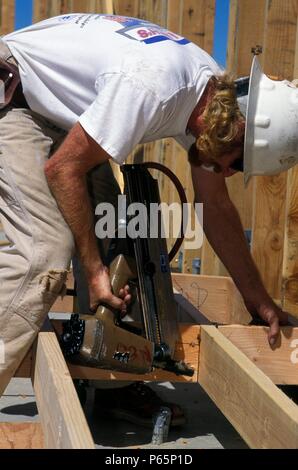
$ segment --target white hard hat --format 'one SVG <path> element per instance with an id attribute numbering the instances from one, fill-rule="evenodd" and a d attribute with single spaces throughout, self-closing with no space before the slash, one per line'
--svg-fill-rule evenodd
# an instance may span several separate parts
<path id="1" fill-rule="evenodd" d="M 286 81 L 277 81 L 269 79 L 262 71 L 258 58 L 255 56 L 253 60 L 250 77 L 246 118 L 245 140 L 244 147 L 244 179 L 246 184 L 249 180 L 252 175 L 273 175 L 289 169 L 298 163 L 298 90 L 293 83 Z"/>

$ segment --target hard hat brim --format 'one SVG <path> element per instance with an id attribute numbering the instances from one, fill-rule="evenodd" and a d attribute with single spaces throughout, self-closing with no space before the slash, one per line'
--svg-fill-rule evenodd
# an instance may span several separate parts
<path id="1" fill-rule="evenodd" d="M 256 114 L 259 92 L 259 87 L 260 83 L 263 73 L 260 63 L 257 57 L 258 56 L 254 56 L 251 69 L 248 96 L 247 110 L 245 130 L 244 147 L 244 181 L 245 185 L 247 185 L 252 175 L 252 156 L 254 144 L 254 123 Z"/>

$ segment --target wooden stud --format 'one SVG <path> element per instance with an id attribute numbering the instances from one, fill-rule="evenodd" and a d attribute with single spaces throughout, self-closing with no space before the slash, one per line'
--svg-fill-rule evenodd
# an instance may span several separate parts
<path id="1" fill-rule="evenodd" d="M 287 214 L 286 227 L 284 246 L 284 255 L 283 260 L 281 302 L 283 308 L 294 316 L 298 317 L 298 168 L 296 167 L 289 171 L 288 177 L 287 194 L 287 201 L 286 210 Z"/>
<path id="2" fill-rule="evenodd" d="M 167 26 L 169 30 L 179 34 L 181 34 L 182 26 L 181 19 L 182 21 L 182 16 L 183 0 L 170 0 L 169 2 L 168 0 L 167 19 Z"/>
<path id="3" fill-rule="evenodd" d="M 204 237 L 204 242 L 202 248 L 201 273 L 203 275 L 219 275 L 220 267 L 220 261 L 215 252 L 212 248 L 207 238 L 208 237 Z"/>
<path id="4" fill-rule="evenodd" d="M 173 287 L 180 293 L 199 311 L 210 321 L 220 324 L 231 324 L 235 323 L 246 324 L 250 323 L 252 318 L 245 307 L 241 296 L 231 278 L 216 276 L 193 275 L 172 273 Z"/>
<path id="5" fill-rule="evenodd" d="M 39 414 L 44 435 L 45 445 L 46 448 L 62 449 L 94 449 L 94 443 L 77 395 L 74 385 L 58 343 L 55 333 L 39 333 L 36 357 L 34 380 L 34 387 Z"/>
<path id="6" fill-rule="evenodd" d="M 297 234 L 298 228 L 298 167 L 296 166 L 288 172 L 287 195 L 287 201 L 286 210 L 287 216 L 284 249 L 282 290 L 281 297 L 282 307 L 298 318 L 298 238 Z M 298 77 L 298 27 L 297 25 L 296 38 L 294 71 L 293 76 L 296 80 Z"/>
<path id="7" fill-rule="evenodd" d="M 107 14 L 112 15 L 114 13 L 114 9 L 113 0 L 103 0 L 103 12 Z"/>
<path id="8" fill-rule="evenodd" d="M 264 449 L 298 449 L 298 406 L 292 401 L 274 385 L 272 381 L 214 326 L 201 326 L 199 381 L 200 384 L 250 447 Z"/>
<path id="9" fill-rule="evenodd" d="M 171 18 L 175 17 L 174 8 L 170 11 L 171 15 L 168 19 L 168 23 L 175 25 L 179 26 L 179 33 L 187 38 L 211 54 L 213 47 L 214 19 L 215 13 L 215 0 L 185 0 L 179 4 L 176 2 L 174 6 L 176 7 L 180 17 L 179 22 L 176 11 L 177 20 Z M 187 154 L 180 146 L 176 145 L 176 151 L 173 157 L 172 164 L 175 165 L 175 173 L 181 181 L 186 191 L 188 202 L 193 203 L 194 199 L 194 194 L 192 184 L 190 166 L 187 162 Z M 205 274 L 204 269 L 204 254 L 206 255 L 209 246 L 205 238 L 203 246 L 203 249 L 193 250 L 187 250 L 184 243 L 181 251 L 183 256 L 182 267 L 183 273 L 192 273 L 193 266 L 192 265 L 195 258 L 202 258 L 201 272 Z M 192 208 L 191 215 L 192 220 L 194 220 L 195 214 Z M 218 273 L 213 271 L 212 274 Z"/>
<path id="10" fill-rule="evenodd" d="M 215 18 L 215 0 L 184 0 L 183 5 L 182 34 L 186 36 L 190 40 L 201 47 L 209 53 L 212 54 L 213 44 L 214 18 Z"/>
<path id="11" fill-rule="evenodd" d="M 249 75 L 253 56 L 251 49 L 257 45 L 264 46 L 264 36 L 267 0 L 230 0 L 229 25 L 228 45 L 227 56 L 227 70 L 236 77 Z M 261 53 L 260 61 L 263 57 Z"/>
<path id="12" fill-rule="evenodd" d="M 255 184 L 253 217 L 252 238 L 252 253 L 266 287 L 270 295 L 277 299 L 281 298 L 282 279 L 281 278 L 283 258 L 284 234 L 284 229 L 286 220 L 285 215 L 285 206 L 286 194 L 285 196 L 287 173 L 283 173 L 273 177 L 257 177 Z"/>
<path id="13" fill-rule="evenodd" d="M 283 79 L 293 80 L 293 76 L 295 60 L 295 54 L 297 27 L 297 1 L 271 0 L 268 4 L 265 43 L 264 68 L 265 73 L 277 76 Z"/>
<path id="14" fill-rule="evenodd" d="M 282 327 L 280 337 L 276 345 L 273 349 L 269 346 L 267 338 L 268 327 L 231 325 L 232 326 L 220 326 L 219 331 L 226 337 L 240 350 L 260 369 L 276 384 L 298 385 L 298 328 L 288 327 Z"/>
<path id="15" fill-rule="evenodd" d="M 139 15 L 139 0 L 114 0 L 114 8 L 115 14 L 120 15 L 131 17 L 138 17 Z"/>
<path id="16" fill-rule="evenodd" d="M 252 58 L 251 48 L 257 44 L 263 44 L 266 0 L 231 0 L 230 4 L 229 27 L 227 58 L 227 63 L 226 70 L 236 78 L 242 76 L 249 75 L 251 66 Z M 244 189 L 243 174 L 239 173 L 231 177 L 226 179 L 226 182 L 230 197 L 238 211 L 244 230 L 251 230 L 252 222 L 253 185 L 249 183 L 248 188 Z M 207 242 L 204 246 L 204 253 L 202 257 L 202 274 L 228 275 L 227 270 Z"/>
<path id="17" fill-rule="evenodd" d="M 298 28 L 297 26 L 296 35 L 295 53 L 294 71 L 293 75 L 295 79 L 298 79 Z"/>
<path id="18" fill-rule="evenodd" d="M 89 12 L 89 9 L 90 5 L 88 0 L 72 0 L 71 3 L 71 11 L 73 11 L 75 13 L 85 13 Z"/>
<path id="19" fill-rule="evenodd" d="M 15 0 L 2 0 L 0 4 L 1 11 L 0 22 L 0 35 L 4 35 L 13 31 L 14 30 L 15 10 Z"/>

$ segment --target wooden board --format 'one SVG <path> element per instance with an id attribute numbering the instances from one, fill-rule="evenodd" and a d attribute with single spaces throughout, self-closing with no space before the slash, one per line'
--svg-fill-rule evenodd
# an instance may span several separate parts
<path id="1" fill-rule="evenodd" d="M 167 19 L 167 25 L 168 29 L 172 31 L 180 34 L 182 30 L 182 24 L 183 0 L 170 0 L 169 2 L 168 0 Z"/>
<path id="2" fill-rule="evenodd" d="M 14 30 L 15 10 L 15 0 L 2 0 L 0 4 L 1 13 L 0 18 L 0 35 L 3 35 L 11 32 Z"/>
<path id="3" fill-rule="evenodd" d="M 34 387 L 40 419 L 44 435 L 45 447 L 56 449 L 94 449 L 94 443 L 69 372 L 56 337 L 55 333 L 49 332 L 39 333 L 37 347 L 34 380 Z"/>
<path id="4" fill-rule="evenodd" d="M 288 172 L 287 195 L 287 202 L 286 209 L 287 217 L 284 249 L 283 270 L 283 277 L 281 299 L 283 308 L 298 317 L 298 168 L 297 166 Z M 297 26 L 296 37 L 294 70 L 293 77 L 298 80 L 298 28 Z"/>
<path id="5" fill-rule="evenodd" d="M 177 17 L 178 10 L 180 16 L 179 25 L 179 33 L 187 38 L 211 54 L 213 50 L 214 22 L 215 14 L 215 0 L 184 0 L 175 6 L 178 7 L 176 13 L 174 9 L 175 5 L 171 11 L 171 18 L 169 15 L 169 23 L 174 24 L 172 17 Z M 187 162 L 187 153 L 180 147 L 176 145 L 174 154 L 172 158 L 172 163 L 175 173 L 181 181 L 185 189 L 188 202 L 193 203 L 194 199 L 194 194 L 191 176 L 190 166 Z M 182 272 L 190 274 L 193 272 L 193 261 L 195 258 L 202 259 L 202 274 L 207 263 L 204 261 L 209 245 L 205 237 L 203 245 L 203 249 L 186 249 L 184 242 L 182 249 Z M 194 219 L 194 212 L 192 208 L 191 215 L 193 221 Z M 217 274 L 217 271 L 212 271 L 212 274 Z"/>
<path id="6" fill-rule="evenodd" d="M 44 449 L 44 442 L 42 429 L 40 423 L 34 423 L 28 422 L 26 423 L 0 423 L 0 449 Z"/>
<path id="7" fill-rule="evenodd" d="M 75 13 L 106 13 L 113 14 L 113 0 L 34 0 L 34 21 L 39 21 L 43 19 L 62 14 L 74 12 Z"/>
<path id="8" fill-rule="evenodd" d="M 272 381 L 214 326 L 201 326 L 199 383 L 251 448 L 258 448 L 298 449 L 298 407 L 283 393 L 274 385 Z"/>
<path id="9" fill-rule="evenodd" d="M 280 337 L 276 345 L 273 349 L 269 346 L 267 338 L 268 327 L 255 326 L 243 326 L 234 325 L 230 326 L 223 326 L 219 327 L 219 331 L 226 337 L 240 350 L 259 368 L 276 384 L 298 385 L 298 328 L 288 327 L 282 327 Z"/>
<path id="10" fill-rule="evenodd" d="M 212 54 L 213 44 L 214 18 L 215 16 L 215 0 L 184 0 L 183 3 L 182 32 L 188 39 L 204 49 L 208 52 Z"/>
<path id="11" fill-rule="evenodd" d="M 284 173 L 277 176 L 271 177 L 257 177 L 254 200 L 252 242 L 252 253 L 266 287 L 270 295 L 277 299 L 281 299 L 283 254 L 285 219 L 286 182 L 287 174 Z"/>
<path id="12" fill-rule="evenodd" d="M 257 44 L 262 43 L 264 28 L 265 4 L 267 0 L 230 0 L 229 27 L 227 61 L 226 69 L 235 78 L 249 74 L 252 60 L 251 48 Z M 239 173 L 231 177 L 226 179 L 226 183 L 230 197 L 238 211 L 244 230 L 251 230 L 252 224 L 252 210 L 253 188 L 251 184 L 245 190 L 243 179 L 243 174 Z M 222 275 L 227 276 L 228 272 L 206 239 L 205 239 L 202 252 L 202 259 L 201 274 L 210 275 Z"/>
<path id="13" fill-rule="evenodd" d="M 295 53 L 294 74 L 293 72 L 293 74 L 295 79 L 298 79 L 298 28 L 297 26 L 296 36 Z"/>
<path id="14" fill-rule="evenodd" d="M 174 288 L 186 298 L 199 311 L 212 322 L 223 324 L 231 324 L 235 323 L 246 324 L 250 323 L 251 317 L 244 305 L 242 298 L 231 278 L 218 276 L 193 275 L 174 273 L 172 277 Z"/>
<path id="15" fill-rule="evenodd" d="M 298 318 L 298 166 L 289 171 L 288 177 L 287 198 L 286 213 L 287 211 L 286 229 L 284 247 L 283 267 L 282 274 L 283 277 L 282 282 L 281 301 L 283 308 Z"/>
<path id="16" fill-rule="evenodd" d="M 253 56 L 252 49 L 257 45 L 264 46 L 264 37 L 266 14 L 267 0 L 230 0 L 229 26 L 227 60 L 227 70 L 232 74 L 236 76 L 244 76 L 249 75 Z M 262 55 L 260 59 L 262 62 Z"/>
<path id="17" fill-rule="evenodd" d="M 139 13 L 139 0 L 114 0 L 114 8 L 115 14 L 120 15 L 134 17 L 138 17 Z"/>
<path id="18" fill-rule="evenodd" d="M 36 22 L 40 21 L 47 18 L 61 14 L 61 1 L 59 0 L 50 1 L 48 0 L 34 0 L 33 17 L 33 21 Z"/>
<path id="19" fill-rule="evenodd" d="M 227 71 L 236 77 L 248 76 L 250 72 L 253 55 L 251 51 L 256 45 L 263 45 L 264 41 L 265 20 L 266 12 L 266 0 L 231 0 L 230 5 L 228 46 L 227 57 Z M 244 188 L 243 175 L 241 172 L 226 180 L 230 196 L 238 211 L 245 230 L 251 230 L 252 226 L 253 185 L 251 182 L 246 189 Z M 262 60 L 262 55 L 259 59 Z"/>

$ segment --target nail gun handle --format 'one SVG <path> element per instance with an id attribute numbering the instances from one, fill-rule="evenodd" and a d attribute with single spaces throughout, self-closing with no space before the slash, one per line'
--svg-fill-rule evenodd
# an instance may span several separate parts
<path id="1" fill-rule="evenodd" d="M 112 262 L 109 269 L 110 271 L 110 280 L 113 293 L 117 296 L 119 295 L 119 291 L 126 285 L 128 281 L 137 277 L 137 273 L 136 264 L 133 258 L 122 255 L 118 255 Z"/>
<path id="2" fill-rule="evenodd" d="M 124 288 L 128 281 L 137 278 L 137 270 L 135 260 L 129 256 L 119 255 L 112 261 L 109 268 L 110 276 L 110 281 L 112 290 L 115 296 L 119 296 L 120 289 Z M 106 309 L 112 311 L 112 308 L 105 305 L 100 305 L 97 310 L 95 316 L 99 317 L 101 318 L 105 310 Z"/>

